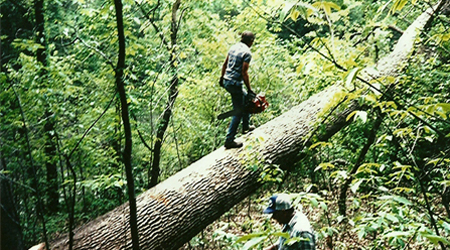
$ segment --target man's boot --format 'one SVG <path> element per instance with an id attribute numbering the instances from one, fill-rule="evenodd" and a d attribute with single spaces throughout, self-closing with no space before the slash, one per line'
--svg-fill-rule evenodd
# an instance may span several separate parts
<path id="1" fill-rule="evenodd" d="M 243 143 L 239 142 L 235 142 L 234 140 L 232 141 L 226 141 L 224 146 L 225 146 L 226 149 L 237 148 L 239 148 L 243 146 Z"/>
<path id="2" fill-rule="evenodd" d="M 242 134 L 246 134 L 254 130 L 255 128 L 255 126 L 251 125 L 247 128 L 243 128 L 242 133 Z"/>

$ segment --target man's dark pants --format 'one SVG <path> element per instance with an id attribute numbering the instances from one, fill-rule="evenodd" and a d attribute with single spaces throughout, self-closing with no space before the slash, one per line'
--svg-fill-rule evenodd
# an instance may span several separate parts
<path id="1" fill-rule="evenodd" d="M 238 110 L 241 112 L 237 112 L 237 115 L 233 116 L 230 124 L 228 130 L 226 137 L 226 143 L 234 141 L 240 121 L 242 120 L 243 129 L 248 129 L 249 125 L 250 114 L 244 113 L 245 101 L 247 93 L 243 88 L 242 82 L 230 80 L 224 80 L 224 88 L 231 94 L 233 106 L 233 110 Z"/>

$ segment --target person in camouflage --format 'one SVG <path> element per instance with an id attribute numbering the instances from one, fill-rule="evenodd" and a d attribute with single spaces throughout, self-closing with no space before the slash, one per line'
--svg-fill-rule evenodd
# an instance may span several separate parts
<path id="1" fill-rule="evenodd" d="M 272 214 L 272 218 L 280 224 L 283 225 L 282 232 L 288 233 L 290 239 L 294 239 L 288 242 L 288 239 L 284 237 L 280 237 L 278 243 L 275 244 L 265 249 L 266 250 L 315 250 L 315 235 L 310 223 L 305 214 L 294 209 L 287 194 L 280 194 L 272 196 L 269 200 L 269 205 L 263 212 L 267 214 Z"/>

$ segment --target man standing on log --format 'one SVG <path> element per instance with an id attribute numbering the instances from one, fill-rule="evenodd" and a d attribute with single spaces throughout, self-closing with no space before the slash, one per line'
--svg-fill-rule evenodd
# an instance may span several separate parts
<path id="1" fill-rule="evenodd" d="M 295 238 L 295 240 L 291 241 L 286 244 L 287 239 L 283 237 L 280 237 L 278 242 L 264 250 L 315 250 L 315 235 L 308 219 L 302 212 L 295 210 L 291 204 L 289 196 L 286 194 L 273 195 L 269 200 L 269 205 L 263 212 L 267 214 L 272 214 L 272 218 L 280 224 L 283 225 L 282 232 L 288 233 L 290 239 Z"/>
<path id="2" fill-rule="evenodd" d="M 233 108 L 237 113 L 233 116 L 226 135 L 225 148 L 239 148 L 244 145 L 240 142 L 235 142 L 235 138 L 239 124 L 242 121 L 243 134 L 253 130 L 255 127 L 249 125 L 250 114 L 244 111 L 244 109 L 247 93 L 243 88 L 243 83 L 244 83 L 249 93 L 254 94 L 251 88 L 248 73 L 249 65 L 252 56 L 250 50 L 250 48 L 253 44 L 255 37 L 253 33 L 249 31 L 244 31 L 241 35 L 241 41 L 238 43 L 232 46 L 228 52 L 227 57 L 222 67 L 221 76 L 219 83 L 223 87 L 230 93 L 232 98 Z"/>

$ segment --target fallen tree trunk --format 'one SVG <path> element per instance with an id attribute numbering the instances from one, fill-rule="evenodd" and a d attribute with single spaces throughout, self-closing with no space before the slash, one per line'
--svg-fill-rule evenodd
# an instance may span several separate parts
<path id="1" fill-rule="evenodd" d="M 208 225 L 213 222 L 237 203 L 255 191 L 261 184 L 258 180 L 260 176 L 260 170 L 253 170 L 245 163 L 259 156 L 258 152 L 265 152 L 266 157 L 275 161 L 286 156 L 292 151 L 299 151 L 290 146 L 306 137 L 313 127 L 308 124 L 315 120 L 318 112 L 322 111 L 339 87 L 334 86 L 311 98 L 282 116 L 262 126 L 243 138 L 247 145 L 252 145 L 252 151 L 245 147 L 238 150 L 226 150 L 222 147 L 206 156 L 158 185 L 137 197 L 137 212 L 140 236 L 141 249 L 177 249 Z M 127 203 L 75 230 L 74 243 L 75 249 L 131 249 L 128 219 L 129 213 Z M 68 240 L 64 239 L 53 243 L 51 249 L 66 249 Z M 262 137 L 266 138 L 263 143 L 259 143 L 254 140 Z M 273 152 L 264 149 L 273 148 Z"/>
<path id="2" fill-rule="evenodd" d="M 299 153 L 305 146 L 308 136 L 317 128 L 314 124 L 320 113 L 325 111 L 334 95 L 343 90 L 338 86 L 331 86 L 277 118 L 256 129 L 252 133 L 241 138 L 246 146 L 237 150 L 225 150 L 223 147 L 213 152 L 151 189 L 137 197 L 137 214 L 141 249 L 177 249 L 236 204 L 258 189 L 262 185 L 259 181 L 260 171 L 251 167 L 256 163 L 272 163 L 287 166 L 296 161 Z M 125 204 L 75 230 L 74 249 L 131 249 L 131 242 L 128 205 Z M 406 61 L 413 48 L 414 40 L 434 13 L 434 9 L 430 8 L 415 21 L 405 32 L 392 54 L 387 57 L 392 59 L 388 64 L 379 64 L 378 71 L 371 69 L 366 71 L 365 80 L 369 81 L 373 77 L 396 75 L 402 63 Z M 326 140 L 346 125 L 346 116 L 359 106 L 354 105 L 328 120 L 326 130 L 319 138 Z M 68 238 L 63 238 L 51 243 L 51 249 L 68 249 Z"/>

